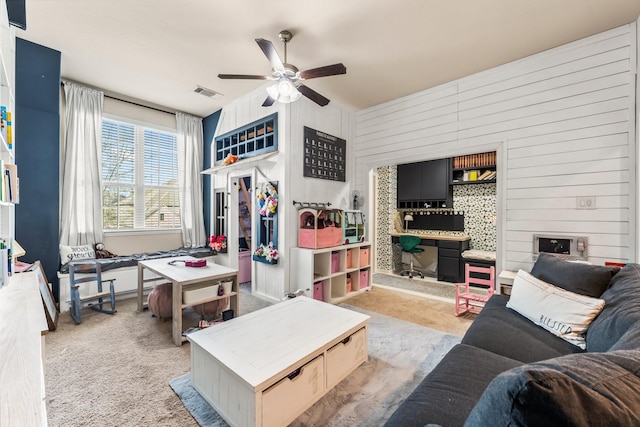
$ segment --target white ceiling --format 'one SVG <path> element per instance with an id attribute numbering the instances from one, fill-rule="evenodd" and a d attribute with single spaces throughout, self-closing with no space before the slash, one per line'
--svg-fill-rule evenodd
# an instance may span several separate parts
<path id="1" fill-rule="evenodd" d="M 283 58 L 284 52 L 277 34 L 285 28 L 295 34 L 288 46 L 288 61 L 302 70 L 342 62 L 347 67 L 347 74 L 310 80 L 307 85 L 332 100 L 355 111 L 422 90 L 637 20 L 640 13 L 640 0 L 306 0 L 27 0 L 27 31 L 18 30 L 16 36 L 62 52 L 62 77 L 169 108 L 201 116 L 206 116 L 263 84 L 260 80 L 220 80 L 218 73 L 245 74 L 270 74 L 271 67 L 254 39 L 265 38 L 272 41 Z M 224 94 L 223 98 L 214 100 L 192 92 L 197 84 Z"/>

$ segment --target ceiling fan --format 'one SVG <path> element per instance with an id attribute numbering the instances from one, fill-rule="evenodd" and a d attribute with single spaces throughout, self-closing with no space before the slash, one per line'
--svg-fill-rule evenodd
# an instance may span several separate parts
<path id="1" fill-rule="evenodd" d="M 280 58 L 272 42 L 261 38 L 255 40 L 273 67 L 271 75 L 218 74 L 220 79 L 242 79 L 265 80 L 273 80 L 274 84 L 266 88 L 269 95 L 261 106 L 271 106 L 275 101 L 286 103 L 296 101 L 302 94 L 322 107 L 326 105 L 331 101 L 307 86 L 303 82 L 310 79 L 342 74 L 346 74 L 346 67 L 341 63 L 300 71 L 294 65 L 287 63 L 287 43 L 292 39 L 293 35 L 290 31 L 284 30 L 279 33 L 279 37 L 284 44 L 284 63 Z"/>

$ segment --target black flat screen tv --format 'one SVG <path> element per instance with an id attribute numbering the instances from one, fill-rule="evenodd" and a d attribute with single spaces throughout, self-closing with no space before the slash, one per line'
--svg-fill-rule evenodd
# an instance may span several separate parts
<path id="1" fill-rule="evenodd" d="M 7 4 L 9 23 L 23 30 L 26 30 L 26 0 L 7 0 Z"/>

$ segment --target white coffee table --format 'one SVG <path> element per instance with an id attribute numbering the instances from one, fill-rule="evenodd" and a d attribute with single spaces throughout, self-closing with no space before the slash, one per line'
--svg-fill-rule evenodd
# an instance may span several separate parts
<path id="1" fill-rule="evenodd" d="M 191 373 L 193 386 L 231 426 L 252 427 L 286 426 L 295 419 L 367 359 L 367 324 L 370 316 L 305 297 L 297 297 L 188 335 L 191 344 Z"/>
<path id="2" fill-rule="evenodd" d="M 237 270 L 215 264 L 209 259 L 205 267 L 187 267 L 183 261 L 195 261 L 199 259 L 189 256 L 179 256 L 181 257 L 164 258 L 142 261 L 138 261 L 138 311 L 142 311 L 145 305 L 143 298 L 143 286 L 145 281 L 144 274 L 145 268 L 166 279 L 172 283 L 172 336 L 174 344 L 179 346 L 183 343 L 182 330 L 182 310 L 187 307 L 223 298 L 229 297 L 231 307 L 237 317 L 239 304 L 238 297 L 238 291 Z M 187 304 L 183 302 L 183 287 L 191 285 L 216 284 L 223 280 L 233 280 L 231 293 L 220 296 L 214 296 L 197 301 L 193 301 Z"/>

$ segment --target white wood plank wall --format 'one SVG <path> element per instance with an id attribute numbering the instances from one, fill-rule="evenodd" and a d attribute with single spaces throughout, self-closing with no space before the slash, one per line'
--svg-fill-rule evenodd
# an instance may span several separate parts
<path id="1" fill-rule="evenodd" d="M 494 149 L 498 150 L 499 170 L 498 256 L 503 270 L 531 269 L 534 233 L 589 236 L 589 260 L 596 265 L 608 260 L 636 261 L 636 253 L 636 97 L 637 38 L 636 23 L 627 25 L 550 50 L 428 90 L 364 110 L 356 112 L 356 187 L 362 191 L 368 187 L 368 171 L 374 167 L 433 159 Z M 596 210 L 576 210 L 577 196 L 595 196 Z"/>

